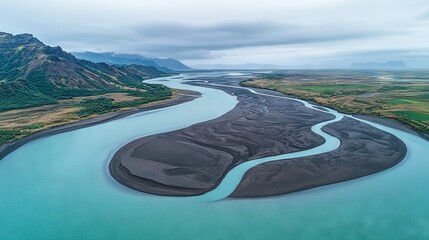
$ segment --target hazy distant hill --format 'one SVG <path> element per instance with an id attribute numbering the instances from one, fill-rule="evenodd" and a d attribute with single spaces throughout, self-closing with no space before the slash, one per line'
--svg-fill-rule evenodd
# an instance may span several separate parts
<path id="1" fill-rule="evenodd" d="M 235 69 L 246 70 L 265 69 L 284 69 L 287 67 L 273 64 L 267 64 L 251 63 L 247 63 L 245 64 L 203 64 L 192 66 L 198 69 L 230 69 L 228 70 Z"/>
<path id="2" fill-rule="evenodd" d="M 135 54 L 118 54 L 110 52 L 101 53 L 87 52 L 78 52 L 72 54 L 78 58 L 88 60 L 94 62 L 100 63 L 102 62 L 113 65 L 127 65 L 132 64 L 157 67 L 159 70 L 166 71 L 170 70 L 177 71 L 188 71 L 192 69 L 185 65 L 181 62 L 175 59 L 170 58 L 166 59 L 156 58 L 148 58 Z"/>
<path id="3" fill-rule="evenodd" d="M 407 68 L 405 64 L 401 61 L 387 61 L 389 62 L 381 63 L 376 63 L 372 62 L 364 63 L 354 63 L 350 65 L 350 68 L 357 69 L 403 69 Z"/>
<path id="4" fill-rule="evenodd" d="M 16 35 L 0 32 L 0 111 L 11 109 L 43 105 L 57 102 L 57 100 L 77 96 L 87 96 L 117 90 L 121 86 L 132 86 L 140 84 L 145 79 L 167 75 L 166 73 L 154 67 L 148 67 L 139 65 L 113 66 L 102 63 L 95 63 L 84 60 L 77 59 L 72 55 L 64 51 L 59 47 L 53 47 L 47 46 L 30 34 L 24 34 Z"/>

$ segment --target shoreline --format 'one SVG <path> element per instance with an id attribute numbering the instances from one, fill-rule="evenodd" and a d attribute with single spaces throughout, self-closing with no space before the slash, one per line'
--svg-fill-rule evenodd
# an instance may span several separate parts
<path id="1" fill-rule="evenodd" d="M 357 118 L 370 121 L 376 123 L 402 131 L 418 136 L 421 138 L 426 139 L 424 140 L 429 141 L 429 134 L 413 128 L 412 127 L 407 125 L 396 119 L 383 117 L 384 116 L 369 115 L 365 115 L 353 114 L 351 115 Z"/>
<path id="2" fill-rule="evenodd" d="M 157 102 L 150 102 L 147 106 L 143 106 L 138 108 L 113 112 L 102 115 L 68 124 L 55 127 L 37 132 L 12 142 L 0 145 L 0 161 L 4 159 L 5 157 L 24 145 L 30 142 L 35 140 L 70 131 L 76 130 L 101 124 L 126 117 L 138 113 L 158 109 L 172 106 L 191 101 L 201 96 L 197 91 L 192 93 L 196 95 L 186 94 L 178 94 L 176 98 L 169 99 Z"/>

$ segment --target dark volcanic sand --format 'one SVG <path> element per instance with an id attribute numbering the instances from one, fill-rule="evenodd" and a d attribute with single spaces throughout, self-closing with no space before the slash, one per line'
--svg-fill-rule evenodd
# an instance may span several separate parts
<path id="1" fill-rule="evenodd" d="M 216 187 L 231 168 L 247 160 L 293 152 L 315 147 L 323 143 L 324 139 L 310 130 L 312 125 L 334 118 L 331 114 L 310 109 L 295 101 L 251 94 L 246 90 L 229 88 L 225 90 L 238 96 L 239 102 L 234 109 L 219 118 L 176 131 L 145 137 L 132 142 L 120 149 L 114 156 L 110 164 L 110 170 L 113 177 L 123 184 L 137 190 L 153 194 L 183 196 L 202 194 Z"/>
<path id="2" fill-rule="evenodd" d="M 397 164 L 404 158 L 407 151 L 405 144 L 400 140 L 392 135 L 366 124 L 350 118 L 344 118 L 343 120 L 328 125 L 323 128 L 324 131 L 340 139 L 342 143 L 338 149 L 328 153 L 306 157 L 270 162 L 261 164 L 249 170 L 244 176 L 240 183 L 231 196 L 240 198 L 269 196 L 283 194 L 348 180 L 364 176 L 378 172 L 391 167 Z"/>
<path id="3" fill-rule="evenodd" d="M 136 190 L 158 195 L 187 196 L 203 194 L 215 188 L 231 168 L 247 160 L 293 152 L 312 148 L 323 143 L 324 139 L 313 133 L 310 129 L 312 125 L 334 118 L 330 114 L 310 109 L 295 101 L 252 94 L 245 90 L 210 86 L 235 94 L 240 102 L 233 110 L 219 118 L 176 131 L 142 138 L 127 144 L 115 154 L 110 164 L 110 171 L 113 177 L 121 183 Z M 258 197 L 282 194 L 347 180 L 375 173 L 393 166 L 402 160 L 406 153 L 406 148 L 402 141 L 390 134 L 377 129 L 371 126 L 349 118 L 344 118 L 342 121 L 325 126 L 323 130 L 339 138 L 342 142 L 341 147 L 333 152 L 307 157 L 261 164 L 249 170 L 231 197 Z M 226 79 L 222 84 L 237 84 Z M 261 90 L 265 93 L 272 93 L 271 91 Z"/>

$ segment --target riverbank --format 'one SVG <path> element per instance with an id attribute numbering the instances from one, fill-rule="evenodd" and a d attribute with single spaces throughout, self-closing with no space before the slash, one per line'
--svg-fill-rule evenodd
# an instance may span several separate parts
<path id="1" fill-rule="evenodd" d="M 104 123 L 129 116 L 137 113 L 172 106 L 193 100 L 201 95 L 196 92 L 179 90 L 179 93 L 175 94 L 173 98 L 165 100 L 155 102 L 151 102 L 143 105 L 137 108 L 109 113 L 98 116 L 80 121 L 75 122 L 60 126 L 55 127 L 37 132 L 10 143 L 4 144 L 0 146 L 0 160 L 20 147 L 31 141 L 41 138 L 65 132 L 71 131 Z"/>
<path id="2" fill-rule="evenodd" d="M 325 120 L 332 119 L 332 115 L 305 107 L 297 101 L 253 94 L 245 90 L 209 85 L 204 86 L 217 88 L 237 96 L 239 103 L 233 110 L 219 118 L 180 130 L 142 138 L 127 144 L 114 154 L 109 167 L 112 176 L 125 186 L 151 194 L 175 196 L 190 196 L 203 194 L 217 187 L 230 170 L 243 162 L 260 158 L 310 149 L 324 143 L 324 139 L 312 132 L 310 127 Z M 321 157 L 326 159 L 323 164 L 318 166 L 327 171 L 327 175 L 336 175 L 330 183 L 352 179 L 380 171 L 393 166 L 402 160 L 407 151 L 405 145 L 392 135 L 365 124 L 361 124 L 350 134 L 345 133 L 346 127 L 352 127 L 349 122 L 341 122 L 341 124 L 332 126 L 333 135 L 337 136 L 343 144 L 342 149 L 330 155 Z M 290 192 L 290 188 L 284 189 L 270 184 L 273 180 L 264 176 L 276 175 L 280 168 L 271 168 L 268 172 L 264 168 L 247 176 L 230 197 L 258 197 L 276 195 Z M 298 159 L 297 169 L 307 173 L 318 162 L 305 166 L 309 162 L 304 159 Z M 287 175 L 277 175 L 281 180 L 300 182 L 304 177 L 299 174 L 291 177 Z M 329 184 L 324 178 L 313 178 L 313 182 L 305 187 L 313 187 Z M 331 164 L 344 166 L 335 168 Z M 371 154 L 374 150 L 378 154 Z"/>
<path id="3" fill-rule="evenodd" d="M 259 76 L 260 78 L 241 82 L 240 84 L 244 86 L 271 90 L 279 92 L 302 99 L 313 101 L 319 104 L 339 111 L 345 113 L 363 116 L 375 116 L 371 119 L 377 119 L 381 117 L 400 122 L 427 140 L 429 139 L 429 99 L 426 92 L 429 91 L 429 82 L 423 81 L 387 81 L 375 79 L 370 75 L 363 79 L 350 79 L 344 80 L 340 79 L 328 80 L 320 79 L 319 75 L 304 81 L 298 76 L 292 76 L 280 75 L 275 79 L 270 79 L 270 75 Z M 384 121 L 388 124 L 389 121 Z"/>
<path id="4" fill-rule="evenodd" d="M 389 127 L 403 131 L 420 137 L 428 141 L 429 141 L 429 134 L 415 129 L 395 119 L 392 119 L 379 116 L 363 115 L 352 115 L 360 119 L 366 120 L 383 125 Z"/>

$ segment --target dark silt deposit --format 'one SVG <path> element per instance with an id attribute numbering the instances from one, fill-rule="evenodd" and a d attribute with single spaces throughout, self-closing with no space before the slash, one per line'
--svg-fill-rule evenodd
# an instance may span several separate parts
<path id="1" fill-rule="evenodd" d="M 120 183 L 136 190 L 152 194 L 172 196 L 189 196 L 200 195 L 217 187 L 228 172 L 237 165 L 249 160 L 299 151 L 313 148 L 324 143 L 324 139 L 310 130 L 312 125 L 335 118 L 331 114 L 311 109 L 296 101 L 254 94 L 242 89 L 235 89 L 211 86 L 236 95 L 239 101 L 235 108 L 221 117 L 183 129 L 141 138 L 126 145 L 116 152 L 109 166 L 112 176 Z M 365 176 L 394 166 L 403 159 L 407 151 L 404 143 L 393 135 L 366 124 L 350 118 L 325 126 L 323 130 L 341 140 L 341 147 L 331 152 L 307 157 L 263 163 L 249 170 L 231 196 L 237 198 L 270 196 L 288 193 Z"/>
<path id="2" fill-rule="evenodd" d="M 277 195 L 298 191 L 315 187 L 344 181 L 372 174 L 389 168 L 397 164 L 404 158 L 407 151 L 405 144 L 399 139 L 388 133 L 356 120 L 347 117 L 340 121 L 327 125 L 322 130 L 340 139 L 342 143 L 338 149 L 328 153 L 306 157 L 270 162 L 261 164 L 251 169 L 246 173 L 238 186 L 230 197 L 257 197 Z"/>
<path id="3" fill-rule="evenodd" d="M 114 156 L 110 164 L 110 170 L 113 177 L 121 183 L 136 190 L 159 195 L 189 196 L 202 194 L 215 188 L 231 168 L 245 161 L 263 157 L 271 156 L 313 148 L 324 143 L 324 139 L 310 130 L 312 125 L 334 118 L 330 114 L 310 109 L 295 101 L 251 94 L 247 90 L 237 89 L 226 89 L 238 97 L 239 102 L 235 108 L 221 117 L 180 130 L 146 137 L 136 140 L 122 147 Z"/>

